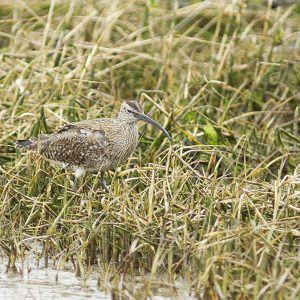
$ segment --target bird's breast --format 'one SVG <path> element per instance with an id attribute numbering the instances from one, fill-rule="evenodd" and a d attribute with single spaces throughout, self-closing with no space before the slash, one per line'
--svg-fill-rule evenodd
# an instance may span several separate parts
<path id="1" fill-rule="evenodd" d="M 134 151 L 138 144 L 138 128 L 135 123 L 131 124 L 121 122 L 112 128 L 111 127 L 110 133 L 106 133 L 107 141 L 106 139 L 104 154 L 99 157 L 97 162 L 94 166 L 90 166 L 89 169 L 91 169 L 94 167 L 103 171 L 115 168 L 126 162 L 127 160 Z"/>
<path id="2" fill-rule="evenodd" d="M 119 156 L 124 160 L 128 158 L 133 152 L 137 146 L 138 144 L 138 128 L 135 122 L 131 124 L 125 124 L 121 127 L 120 132 L 121 132 L 120 137 L 118 144 L 119 143 L 118 151 L 117 151 Z"/>

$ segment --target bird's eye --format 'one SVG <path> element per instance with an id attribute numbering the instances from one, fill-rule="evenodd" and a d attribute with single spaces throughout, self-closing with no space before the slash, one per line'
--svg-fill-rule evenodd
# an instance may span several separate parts
<path id="1" fill-rule="evenodd" d="M 125 110 L 129 113 L 133 113 L 133 111 L 129 109 L 127 109 Z"/>

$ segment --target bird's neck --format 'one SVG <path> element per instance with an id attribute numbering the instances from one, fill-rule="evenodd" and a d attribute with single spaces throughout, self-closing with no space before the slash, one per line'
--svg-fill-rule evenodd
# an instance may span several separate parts
<path id="1" fill-rule="evenodd" d="M 128 118 L 126 119 L 118 118 L 119 126 L 121 126 L 122 130 L 131 134 L 136 134 L 138 133 L 138 129 L 137 120 L 128 120 Z"/>
<path id="2" fill-rule="evenodd" d="M 129 119 L 127 115 L 125 116 L 121 113 L 120 112 L 117 118 L 117 120 L 124 123 L 129 125 L 133 125 L 136 124 L 137 120 L 133 119 Z"/>

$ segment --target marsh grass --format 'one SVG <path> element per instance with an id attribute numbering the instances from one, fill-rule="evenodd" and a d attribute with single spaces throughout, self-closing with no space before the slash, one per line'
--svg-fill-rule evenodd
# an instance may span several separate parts
<path id="1" fill-rule="evenodd" d="M 7 271 L 13 271 L 16 259 L 24 260 L 31 255 L 42 265 L 61 269 L 71 260 L 75 274 L 87 279 L 92 269 L 98 269 L 100 289 L 110 289 L 114 298 L 145 298 L 166 285 L 176 294 L 175 281 L 183 277 L 191 294 L 201 299 L 296 299 L 300 292 L 299 271 L 300 156 L 299 151 L 300 22 L 299 5 L 272 8 L 272 1 L 197 1 L 180 7 L 181 1 L 83 1 L 21 1 L 0 2 L 0 61 L 1 146 L 0 161 L 0 243 L 2 252 L 9 260 Z M 141 143 L 127 164 L 108 174 L 112 196 L 95 189 L 95 176 L 86 176 L 78 193 L 71 192 L 70 183 L 64 171 L 53 167 L 39 157 L 21 153 L 13 147 L 16 139 L 53 131 L 65 122 L 115 115 L 123 98 L 140 98 L 147 113 L 166 127 L 173 137 L 172 145 L 155 129 L 141 124 Z M 140 285 L 127 285 L 145 277 Z M 162 274 L 166 280 L 158 280 Z"/>

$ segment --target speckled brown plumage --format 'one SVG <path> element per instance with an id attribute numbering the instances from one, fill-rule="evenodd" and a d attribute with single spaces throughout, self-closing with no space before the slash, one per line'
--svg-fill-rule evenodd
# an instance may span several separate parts
<path id="1" fill-rule="evenodd" d="M 138 142 L 138 132 L 137 121 L 140 119 L 153 124 L 162 130 L 166 136 L 170 139 L 169 134 L 157 123 L 143 113 L 143 109 L 139 103 L 134 101 L 125 101 L 122 105 L 117 119 L 107 118 L 88 120 L 72 124 L 67 124 L 54 133 L 40 135 L 38 139 L 18 140 L 16 144 L 19 147 L 28 149 L 40 154 L 50 161 L 62 167 L 74 170 L 76 177 L 80 177 L 85 171 L 97 171 L 103 172 L 112 169 L 125 162 L 137 146 Z"/>
<path id="2" fill-rule="evenodd" d="M 47 159 L 61 166 L 74 168 L 81 167 L 88 171 L 105 171 L 111 169 L 125 161 L 129 157 L 136 147 L 138 142 L 138 133 L 136 123 L 119 122 L 115 119 L 98 119 L 94 120 L 85 121 L 74 124 L 67 125 L 55 133 L 45 136 L 44 134 L 34 145 L 31 149 L 36 150 Z M 117 138 L 125 135 L 127 139 Z"/>

